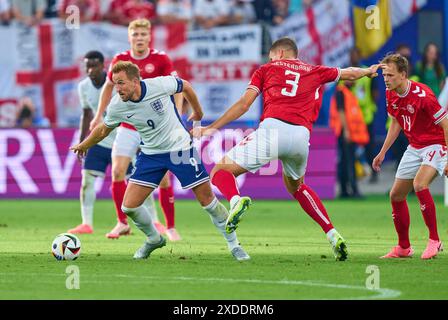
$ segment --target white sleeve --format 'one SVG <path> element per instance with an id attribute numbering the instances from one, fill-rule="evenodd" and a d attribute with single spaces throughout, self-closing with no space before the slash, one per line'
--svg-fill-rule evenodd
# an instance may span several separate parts
<path id="1" fill-rule="evenodd" d="M 106 110 L 107 110 L 106 116 L 105 116 L 103 121 L 106 126 L 110 128 L 114 128 L 118 127 L 121 123 L 121 118 L 116 110 L 116 103 L 114 103 L 113 99 L 109 105 L 108 105 Z"/>
<path id="2" fill-rule="evenodd" d="M 162 77 L 159 77 L 158 79 L 160 86 L 164 93 L 170 96 L 175 94 L 178 93 L 182 92 L 183 88 L 183 81 L 180 79 L 176 77 L 172 76 L 166 76 Z"/>
<path id="3" fill-rule="evenodd" d="M 78 86 L 78 93 L 79 99 L 82 109 L 89 109 L 90 107 L 87 101 L 85 91 L 83 89 L 82 83 L 79 83 Z"/>

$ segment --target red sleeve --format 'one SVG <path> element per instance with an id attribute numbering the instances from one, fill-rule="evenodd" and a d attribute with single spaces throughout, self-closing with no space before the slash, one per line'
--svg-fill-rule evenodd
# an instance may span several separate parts
<path id="1" fill-rule="evenodd" d="M 255 90 L 259 95 L 262 91 L 263 85 L 263 72 L 261 67 L 254 72 L 247 88 L 250 89 L 248 88 Z"/>
<path id="2" fill-rule="evenodd" d="M 173 72 L 175 72 L 174 66 L 171 60 L 168 56 L 169 55 L 164 55 L 162 60 L 164 73 L 162 74 L 165 76 L 172 75 Z"/>
<path id="3" fill-rule="evenodd" d="M 447 117 L 447 112 L 439 103 L 437 99 L 433 93 L 426 91 L 428 96 L 424 98 L 424 101 L 423 106 L 426 113 L 433 119 L 434 123 L 435 124 L 439 124 L 443 119 Z"/>
<path id="4" fill-rule="evenodd" d="M 107 75 L 108 79 L 112 82 L 113 82 L 112 77 L 112 67 L 119 61 L 118 56 L 115 56 L 112 60 L 109 66 L 108 72 Z"/>
<path id="5" fill-rule="evenodd" d="M 339 81 L 340 75 L 340 69 L 338 68 L 322 66 L 318 66 L 317 69 L 321 82 L 321 84 L 324 84 L 330 82 L 335 82 Z"/>

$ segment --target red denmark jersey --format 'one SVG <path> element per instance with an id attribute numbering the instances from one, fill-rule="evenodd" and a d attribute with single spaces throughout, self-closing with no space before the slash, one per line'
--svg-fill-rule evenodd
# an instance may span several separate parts
<path id="1" fill-rule="evenodd" d="M 154 78 L 160 76 L 164 76 L 171 75 L 178 76 L 174 69 L 172 61 L 169 58 L 163 51 L 159 51 L 151 48 L 147 56 L 139 59 L 132 57 L 130 50 L 121 53 L 116 55 L 111 62 L 108 73 L 108 78 L 112 83 L 112 69 L 113 65 L 120 61 L 129 61 L 135 64 L 139 67 L 140 71 L 140 75 L 142 79 Z M 135 130 L 135 128 L 129 124 L 123 123 L 122 126 Z"/>
<path id="2" fill-rule="evenodd" d="M 142 79 L 154 78 L 160 76 L 177 75 L 174 69 L 172 61 L 168 57 L 165 52 L 154 49 L 150 49 L 150 50 L 147 56 L 142 58 L 136 58 L 132 57 L 130 50 L 121 53 L 116 55 L 111 62 L 108 73 L 108 77 L 111 82 L 112 80 L 112 67 L 119 61 L 129 61 L 137 65 L 140 70 L 140 74 Z"/>
<path id="3" fill-rule="evenodd" d="M 133 20 L 140 18 L 144 18 L 149 19 L 155 17 L 156 13 L 153 3 L 147 2 L 136 3 L 133 1 L 124 4 L 122 9 L 124 14 L 126 18 Z"/>
<path id="4" fill-rule="evenodd" d="M 445 109 L 440 106 L 436 97 L 429 87 L 421 83 L 408 80 L 408 86 L 406 92 L 402 95 L 390 90 L 386 90 L 387 108 L 388 113 L 398 121 L 408 139 L 411 146 L 418 149 L 426 147 L 430 145 L 437 144 L 445 145 L 444 133 L 442 128 L 438 125 L 443 119 L 447 117 L 447 113 Z"/>
<path id="5" fill-rule="evenodd" d="M 261 121 L 267 118 L 275 118 L 296 125 L 304 126 L 311 131 L 313 124 L 317 119 L 322 100 L 322 86 L 326 83 L 339 80 L 340 74 L 340 70 L 337 68 L 310 65 L 296 59 L 280 60 L 271 62 L 264 65 L 255 71 L 249 84 L 248 88 L 263 94 L 263 101 L 264 103 Z"/>

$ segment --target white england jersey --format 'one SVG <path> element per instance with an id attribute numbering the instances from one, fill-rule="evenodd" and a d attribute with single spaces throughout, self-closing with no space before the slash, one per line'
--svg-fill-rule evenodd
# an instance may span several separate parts
<path id="1" fill-rule="evenodd" d="M 134 126 L 140 134 L 142 141 L 140 148 L 144 154 L 158 154 L 190 149 L 192 145 L 192 141 L 190 135 L 184 126 L 177 112 L 174 102 L 173 94 L 182 92 L 183 86 L 183 81 L 173 76 L 162 76 L 141 81 L 142 92 L 139 100 L 123 102 L 118 94 L 115 95 L 107 108 L 108 112 L 104 120 L 106 126 L 112 128 L 119 126 L 121 122 L 126 122 Z"/>
<path id="2" fill-rule="evenodd" d="M 87 77 L 81 81 L 78 85 L 78 93 L 81 105 L 83 109 L 92 109 L 93 114 L 95 114 L 97 110 L 99 102 L 100 92 L 101 94 L 102 87 L 96 88 L 93 84 L 90 78 Z M 116 136 L 116 130 L 114 130 L 103 140 L 97 144 L 103 147 L 111 149 L 113 144 L 113 142 Z"/>

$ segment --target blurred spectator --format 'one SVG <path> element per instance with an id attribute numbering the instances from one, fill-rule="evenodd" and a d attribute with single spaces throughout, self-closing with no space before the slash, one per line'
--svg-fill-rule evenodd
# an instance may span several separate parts
<path id="1" fill-rule="evenodd" d="M 289 13 L 289 5 L 288 0 L 272 0 L 274 8 L 275 8 L 275 15 L 273 19 L 273 24 L 278 25 L 284 22 L 284 20 L 288 17 Z"/>
<path id="2" fill-rule="evenodd" d="M 419 77 L 421 82 L 429 86 L 436 96 L 438 97 L 444 85 L 445 78 L 446 76 L 444 67 L 439 58 L 439 51 L 437 45 L 433 43 L 428 43 L 425 47 L 423 55 L 422 60 L 416 64 L 415 73 Z"/>
<path id="3" fill-rule="evenodd" d="M 274 6 L 271 0 L 254 0 L 253 4 L 255 9 L 257 20 L 263 22 L 267 24 L 273 24 L 274 18 L 276 15 L 276 11 Z"/>
<path id="4" fill-rule="evenodd" d="M 201 28 L 208 29 L 218 26 L 227 25 L 229 21 L 230 3 L 226 0 L 195 0 L 194 7 L 195 22 L 197 26 Z"/>
<path id="5" fill-rule="evenodd" d="M 57 8 L 58 1 L 56 0 L 47 0 L 47 4 L 46 9 L 44 13 L 45 18 L 54 18 L 58 17 L 58 6 Z"/>
<path id="6" fill-rule="evenodd" d="M 150 2 L 145 0 L 113 0 L 110 6 L 109 14 L 106 14 L 106 19 L 113 23 L 122 25 L 126 26 L 132 21 L 139 18 L 145 18 L 153 22 L 156 17 L 156 13 L 154 5 Z"/>
<path id="7" fill-rule="evenodd" d="M 80 16 L 80 23 L 95 21 L 99 21 L 101 18 L 100 11 L 100 7 L 98 1 L 94 0 L 59 0 L 58 5 L 57 3 L 58 9 L 58 13 L 60 18 L 65 19 L 72 13 L 66 9 L 70 6 L 76 6 L 79 8 Z"/>
<path id="8" fill-rule="evenodd" d="M 124 14 L 122 8 L 126 0 L 111 0 L 110 3 L 108 11 L 104 13 L 103 18 L 108 21 L 114 24 L 122 24 L 122 20 L 124 20 Z"/>
<path id="9" fill-rule="evenodd" d="M 46 0 L 12 0 L 12 10 L 13 16 L 18 22 L 30 27 L 37 25 L 41 22 L 44 17 L 44 13 L 46 8 Z"/>
<path id="10" fill-rule="evenodd" d="M 123 7 L 123 11 L 125 20 L 124 24 L 127 26 L 130 22 L 136 19 L 143 18 L 147 19 L 151 21 L 155 20 L 156 15 L 156 11 L 154 6 L 151 2 L 144 0 L 129 0 L 124 3 Z"/>
<path id="11" fill-rule="evenodd" d="M 414 75 L 413 76 L 414 70 L 412 60 L 412 52 L 410 47 L 406 44 L 402 43 L 397 46 L 395 51 L 406 58 L 408 61 L 408 65 L 409 67 L 408 72 L 408 76 L 411 80 L 418 81 L 420 81 L 419 80 L 418 76 Z M 412 79 L 410 78 L 413 77 Z"/>
<path id="12" fill-rule="evenodd" d="M 32 101 L 29 97 L 23 97 L 18 104 L 17 113 L 17 117 L 16 126 L 21 128 L 42 127 L 49 127 L 49 122 L 47 118 L 37 116 L 36 110 L 34 105 Z"/>
<path id="13" fill-rule="evenodd" d="M 256 16 L 255 9 L 252 3 L 254 0 L 233 0 L 230 11 L 230 15 L 229 22 L 231 24 L 250 24 L 256 22 Z"/>
<path id="14" fill-rule="evenodd" d="M 289 2 L 288 13 L 291 15 L 295 14 L 299 14 L 303 12 L 303 0 L 290 0 Z"/>
<path id="15" fill-rule="evenodd" d="M 340 186 L 340 198 L 346 198 L 351 197 L 358 198 L 362 197 L 359 191 L 355 166 L 356 157 L 355 152 L 357 144 L 366 144 L 369 140 L 368 132 L 362 116 L 362 112 L 360 108 L 356 97 L 350 89 L 355 83 L 348 81 L 337 84 L 335 96 L 332 98 L 330 110 L 330 126 L 334 131 L 338 139 L 338 179 Z"/>
<path id="16" fill-rule="evenodd" d="M 370 138 L 369 142 L 364 149 L 364 156 L 369 168 L 371 172 L 370 183 L 376 183 L 378 180 L 378 173 L 372 169 L 372 162 L 376 155 L 375 133 L 374 126 L 374 120 L 377 109 L 376 101 L 379 99 L 379 89 L 378 91 L 376 80 L 366 77 L 364 77 L 356 81 L 350 89 L 357 99 L 363 115 L 364 120 L 366 124 Z M 350 52 L 350 65 L 354 67 L 367 67 L 360 64 L 361 55 L 359 50 L 355 47 Z"/>
<path id="17" fill-rule="evenodd" d="M 191 0 L 160 0 L 157 4 L 157 15 L 160 22 L 165 23 L 170 23 L 183 22 L 187 23 L 192 21 L 193 15 L 193 9 Z"/>
<path id="18" fill-rule="evenodd" d="M 0 0 L 0 24 L 3 25 L 8 25 L 10 21 L 11 17 L 11 8 L 9 0 Z"/>

